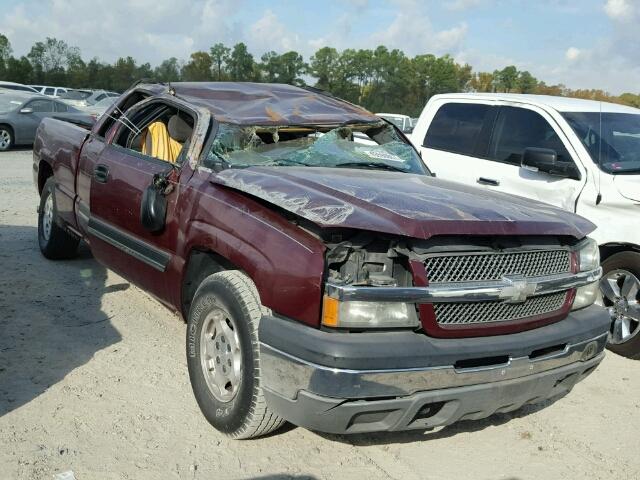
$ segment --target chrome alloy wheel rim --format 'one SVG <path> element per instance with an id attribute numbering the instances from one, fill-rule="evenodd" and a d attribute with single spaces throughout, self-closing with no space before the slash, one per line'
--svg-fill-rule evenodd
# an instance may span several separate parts
<path id="1" fill-rule="evenodd" d="M 235 396 L 240 386 L 242 369 L 242 357 L 236 325 L 230 315 L 220 308 L 215 308 L 205 318 L 200 338 L 200 349 L 201 367 L 209 389 L 214 397 L 221 402 L 230 402 Z"/>
<path id="2" fill-rule="evenodd" d="M 6 130 L 0 130 L 0 149 L 2 150 L 6 150 L 10 145 L 11 141 L 11 137 L 8 131 Z"/>
<path id="3" fill-rule="evenodd" d="M 609 336 L 609 343 L 614 344 L 622 344 L 627 342 L 636 336 L 640 331 L 640 303 L 638 300 L 640 289 L 640 282 L 634 274 L 625 270 L 618 269 L 610 272 L 603 277 L 600 282 L 600 287 L 603 297 L 603 303 L 610 313 L 612 320 L 612 325 Z"/>
<path id="4" fill-rule="evenodd" d="M 42 218 L 42 231 L 44 239 L 48 241 L 50 237 L 52 228 L 53 220 L 53 195 L 50 193 L 45 201 Z"/>

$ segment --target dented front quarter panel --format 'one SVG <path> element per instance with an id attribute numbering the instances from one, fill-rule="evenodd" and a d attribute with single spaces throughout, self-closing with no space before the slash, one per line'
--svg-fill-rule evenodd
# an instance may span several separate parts
<path id="1" fill-rule="evenodd" d="M 596 228 L 589 221 L 572 213 L 538 202 L 510 195 L 491 192 L 427 176 L 370 170 L 306 167 L 253 167 L 241 170 L 231 169 L 223 171 L 212 177 L 213 182 L 263 200 L 293 213 L 322 227 L 340 227 L 366 230 L 423 239 L 439 235 L 545 235 L 583 237 Z"/>
<path id="2" fill-rule="evenodd" d="M 210 182 L 215 174 L 199 167 L 190 181 L 184 204 L 192 212 L 183 212 L 184 223 L 181 228 L 184 232 L 184 243 L 180 248 L 183 258 L 189 258 L 189 251 L 200 250 L 215 252 L 249 275 L 257 286 L 262 304 L 278 314 L 315 326 L 319 325 L 325 246 L 320 240 L 286 220 L 279 214 L 262 204 L 241 194 Z"/>

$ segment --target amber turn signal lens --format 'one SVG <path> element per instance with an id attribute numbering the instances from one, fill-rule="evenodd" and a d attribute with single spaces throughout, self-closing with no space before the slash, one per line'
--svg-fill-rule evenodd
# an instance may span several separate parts
<path id="1" fill-rule="evenodd" d="M 322 323 L 324 326 L 333 327 L 337 327 L 339 322 L 339 301 L 331 297 L 324 295 L 323 300 Z"/>

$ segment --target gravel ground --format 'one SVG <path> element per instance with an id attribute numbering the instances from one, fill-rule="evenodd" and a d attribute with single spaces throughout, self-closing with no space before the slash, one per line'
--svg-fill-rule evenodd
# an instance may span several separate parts
<path id="1" fill-rule="evenodd" d="M 405 479 L 640 479 L 638 436 L 640 429 L 640 362 L 633 362 L 610 353 L 596 372 L 560 401 L 432 431 L 342 437 L 319 434 L 291 426 L 267 438 L 250 441 L 231 441 L 211 428 L 200 413 L 190 390 L 184 351 L 185 324 L 138 289 L 94 261 L 86 247 L 74 261 L 50 262 L 39 255 L 36 238 L 36 197 L 31 176 L 31 151 L 0 153 L 0 441 L 0 479 L 52 479 L 55 475 L 72 469 L 77 480 L 102 479 L 375 479 L 382 478 Z"/>

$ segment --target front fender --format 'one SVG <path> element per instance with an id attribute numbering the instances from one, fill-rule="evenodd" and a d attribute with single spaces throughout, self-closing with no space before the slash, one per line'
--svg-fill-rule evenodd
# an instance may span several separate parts
<path id="1" fill-rule="evenodd" d="M 325 246 L 322 242 L 254 200 L 238 193 L 226 191 L 221 187 L 212 187 L 216 194 L 202 198 L 196 216 L 186 224 L 184 248 L 180 255 L 186 259 L 193 250 L 209 251 L 222 257 L 249 275 L 257 286 L 263 305 L 277 313 L 313 326 L 319 326 Z"/>

